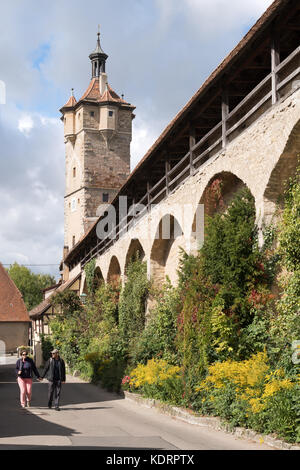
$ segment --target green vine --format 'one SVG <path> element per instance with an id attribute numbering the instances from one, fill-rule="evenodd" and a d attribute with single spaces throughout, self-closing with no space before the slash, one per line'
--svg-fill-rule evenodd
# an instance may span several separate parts
<path id="1" fill-rule="evenodd" d="M 93 259 L 86 264 L 85 268 L 86 282 L 89 295 L 94 293 L 94 279 L 95 271 L 96 261 L 97 260 Z"/>

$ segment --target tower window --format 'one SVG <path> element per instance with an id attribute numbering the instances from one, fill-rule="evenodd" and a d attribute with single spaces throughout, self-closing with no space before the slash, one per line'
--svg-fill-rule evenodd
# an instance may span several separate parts
<path id="1" fill-rule="evenodd" d="M 75 242 L 75 235 L 73 235 L 72 238 L 72 245 L 74 248 Z"/>
<path id="2" fill-rule="evenodd" d="M 76 200 L 74 197 L 71 202 L 71 212 L 77 211 L 76 210 Z"/>
<path id="3" fill-rule="evenodd" d="M 90 116 L 93 117 L 94 117 L 94 111 L 90 111 Z"/>
<path id="4" fill-rule="evenodd" d="M 76 167 L 73 167 L 73 177 L 76 177 Z"/>
<path id="5" fill-rule="evenodd" d="M 109 117 L 113 117 L 113 111 L 109 110 L 109 114 L 108 112 L 109 116 Z"/>
<path id="6" fill-rule="evenodd" d="M 103 193 L 102 196 L 102 202 L 108 202 L 109 198 L 109 194 L 107 193 Z"/>

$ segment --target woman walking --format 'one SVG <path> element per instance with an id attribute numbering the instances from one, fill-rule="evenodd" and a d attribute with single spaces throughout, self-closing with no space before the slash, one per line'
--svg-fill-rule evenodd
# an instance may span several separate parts
<path id="1" fill-rule="evenodd" d="M 17 380 L 20 390 L 20 398 L 21 406 L 25 409 L 26 403 L 29 408 L 32 394 L 32 377 L 34 372 L 36 377 L 40 380 L 40 375 L 33 360 L 29 358 L 26 350 L 21 351 L 21 357 L 17 360 L 16 365 Z"/>

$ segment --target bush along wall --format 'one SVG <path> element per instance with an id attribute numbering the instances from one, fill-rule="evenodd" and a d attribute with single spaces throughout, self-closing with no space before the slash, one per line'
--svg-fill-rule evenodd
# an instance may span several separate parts
<path id="1" fill-rule="evenodd" d="M 127 268 L 127 279 L 122 289 L 104 283 L 88 296 L 88 302 L 83 307 L 70 293 L 58 298 L 64 314 L 51 322 L 52 344 L 59 345 L 67 361 L 87 378 L 99 381 L 111 390 L 130 390 L 180 406 L 188 407 L 206 415 L 220 416 L 233 426 L 245 426 L 264 433 L 274 433 L 290 442 L 300 442 L 299 362 L 293 349 L 296 340 L 300 340 L 300 273 L 299 269 L 300 251 L 299 239 L 300 193 L 299 172 L 286 191 L 281 220 L 277 227 L 265 227 L 265 243 L 262 249 L 258 247 L 254 200 L 247 188 L 239 190 L 227 208 L 207 219 L 205 242 L 195 257 L 183 252 L 178 272 L 178 285 L 174 288 L 167 278 L 165 285 L 154 291 L 146 276 L 146 263 L 134 258 Z M 148 292 L 156 300 L 149 319 L 144 318 Z"/>

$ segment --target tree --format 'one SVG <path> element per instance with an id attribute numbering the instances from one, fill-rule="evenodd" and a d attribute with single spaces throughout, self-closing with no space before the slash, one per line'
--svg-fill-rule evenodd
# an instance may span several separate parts
<path id="1" fill-rule="evenodd" d="M 54 277 L 48 274 L 35 274 L 29 269 L 24 266 L 22 266 L 15 262 L 7 271 L 10 277 L 20 291 L 23 297 L 26 306 L 29 311 L 37 305 L 43 300 L 43 295 L 42 290 L 55 284 L 56 282 Z"/>

